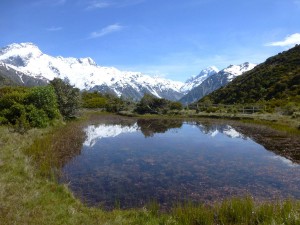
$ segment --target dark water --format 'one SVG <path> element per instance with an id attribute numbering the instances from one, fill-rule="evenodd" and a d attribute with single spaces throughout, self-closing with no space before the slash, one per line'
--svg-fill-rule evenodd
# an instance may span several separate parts
<path id="1" fill-rule="evenodd" d="M 152 200 L 159 202 L 162 207 L 169 207 L 178 202 L 189 201 L 209 203 L 233 196 L 241 196 L 250 195 L 259 200 L 271 200 L 290 197 L 300 199 L 300 166 L 267 150 L 262 146 L 238 132 L 231 126 L 224 124 L 202 124 L 198 122 L 187 122 L 168 120 L 141 120 L 122 123 L 104 123 L 97 125 L 91 125 L 85 128 L 87 137 L 83 145 L 81 153 L 63 167 L 62 182 L 68 182 L 71 189 L 75 195 L 90 205 L 100 205 L 105 208 L 110 209 L 117 205 L 122 208 L 141 207 Z"/>

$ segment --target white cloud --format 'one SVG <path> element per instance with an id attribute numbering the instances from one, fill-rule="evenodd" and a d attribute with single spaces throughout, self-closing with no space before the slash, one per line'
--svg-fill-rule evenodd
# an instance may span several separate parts
<path id="1" fill-rule="evenodd" d="M 106 27 L 105 27 L 99 31 L 92 32 L 90 35 L 89 39 L 92 39 L 102 37 L 111 33 L 117 32 L 120 31 L 125 27 L 118 24 L 113 24 L 111 25 L 110 25 Z"/>
<path id="2" fill-rule="evenodd" d="M 50 32 L 53 32 L 60 31 L 64 28 L 60 27 L 52 27 L 45 29 Z"/>
<path id="3" fill-rule="evenodd" d="M 297 44 L 300 44 L 300 33 L 296 33 L 291 35 L 290 35 L 286 37 L 285 38 L 283 41 L 279 41 L 275 42 L 267 43 L 266 46 L 274 46 L 287 47 L 291 47 Z"/>

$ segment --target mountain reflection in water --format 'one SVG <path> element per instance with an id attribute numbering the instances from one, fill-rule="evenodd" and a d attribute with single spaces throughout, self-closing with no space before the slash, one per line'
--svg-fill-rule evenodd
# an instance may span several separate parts
<path id="1" fill-rule="evenodd" d="M 157 200 L 161 206 L 167 208 L 178 202 L 182 202 L 188 200 L 196 202 L 212 202 L 234 196 L 240 196 L 251 195 L 257 199 L 272 200 L 291 196 L 300 200 L 300 169 L 299 165 L 268 151 L 263 147 L 238 131 L 231 125 L 214 123 L 174 120 L 146 119 L 136 120 L 113 123 L 104 122 L 97 125 L 90 125 L 85 128 L 86 138 L 80 155 L 76 156 L 63 167 L 61 181 L 68 183 L 75 195 L 90 205 L 101 205 L 107 209 L 112 209 L 117 201 L 122 208 L 141 207 L 151 200 Z"/>
<path id="2" fill-rule="evenodd" d="M 181 128 L 184 122 L 180 120 L 148 120 L 142 119 L 144 120 L 139 120 L 135 123 L 130 126 L 116 125 L 101 124 L 99 125 L 90 125 L 84 129 L 87 137 L 83 145 L 92 147 L 96 144 L 97 140 L 104 138 L 108 138 L 115 137 L 122 134 L 128 133 L 132 133 L 136 132 L 141 131 L 145 137 L 153 137 L 155 133 L 165 133 L 170 129 Z M 238 138 L 247 139 L 244 135 L 238 132 L 232 127 L 228 125 L 214 125 L 206 126 L 196 122 L 190 122 L 186 124 L 192 125 L 193 127 L 198 128 L 202 133 L 210 135 L 213 137 L 219 134 L 223 134 L 231 138 Z"/>

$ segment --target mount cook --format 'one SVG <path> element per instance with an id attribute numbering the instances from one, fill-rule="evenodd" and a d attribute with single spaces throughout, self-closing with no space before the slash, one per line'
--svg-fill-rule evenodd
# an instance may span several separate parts
<path id="1" fill-rule="evenodd" d="M 0 49 L 0 74 L 9 78 L 18 84 L 28 86 L 45 85 L 51 80 L 55 78 L 67 79 L 73 85 L 82 90 L 97 91 L 115 94 L 120 97 L 130 98 L 134 100 L 139 100 L 146 92 L 160 98 L 164 98 L 175 101 L 181 100 L 184 103 L 192 103 L 205 95 L 199 95 L 193 91 L 205 82 L 212 86 L 209 93 L 218 88 L 225 85 L 237 76 L 241 75 L 242 73 L 252 69 L 256 65 L 247 63 L 237 66 L 232 66 L 220 71 L 215 67 L 210 67 L 201 71 L 199 75 L 188 79 L 185 83 L 143 74 L 139 72 L 122 71 L 112 67 L 105 67 L 97 65 L 91 58 L 65 58 L 60 56 L 55 57 L 45 54 L 35 45 L 31 43 L 22 43 L 18 44 L 12 44 Z M 208 82 L 209 78 L 219 77 L 216 79 L 212 79 Z M 191 90 L 193 98 L 189 97 Z M 218 85 L 213 82 L 217 79 Z"/>

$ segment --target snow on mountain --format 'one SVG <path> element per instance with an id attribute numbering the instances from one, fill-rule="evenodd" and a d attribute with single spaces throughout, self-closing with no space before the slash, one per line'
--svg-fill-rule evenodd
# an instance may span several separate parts
<path id="1" fill-rule="evenodd" d="M 22 43 L 18 44 L 12 44 L 0 49 L 0 68 L 4 71 L 6 67 L 6 74 L 14 76 L 14 80 L 28 86 L 41 85 L 57 77 L 63 79 L 67 78 L 71 84 L 82 90 L 87 90 L 113 93 L 117 95 L 133 99 L 138 101 L 146 93 L 152 94 L 157 97 L 172 100 L 180 100 L 185 94 L 186 98 L 181 101 L 186 104 L 197 100 L 207 94 L 220 87 L 225 85 L 236 77 L 244 72 L 254 68 L 255 64 L 245 63 L 237 66 L 232 65 L 225 69 L 220 71 L 214 66 L 202 70 L 199 75 L 191 78 L 185 82 L 174 81 L 154 76 L 145 75 L 139 72 L 122 71 L 112 67 L 106 67 L 97 65 L 91 58 L 65 58 L 60 56 L 55 57 L 45 54 L 35 45 L 31 43 Z M 204 85 L 205 90 L 201 89 Z M 201 90 L 197 91 L 200 87 Z"/>
<path id="2" fill-rule="evenodd" d="M 245 139 L 244 135 L 243 135 L 237 131 L 232 127 L 229 125 L 228 125 L 223 129 L 222 133 L 231 138 L 240 138 Z"/>
<path id="3" fill-rule="evenodd" d="M 231 65 L 228 67 L 222 70 L 224 74 L 227 74 L 227 78 L 229 82 L 233 80 L 236 77 L 248 71 L 253 69 L 256 65 L 251 63 L 247 62 L 240 65 Z"/>
<path id="4" fill-rule="evenodd" d="M 183 86 L 182 85 L 181 92 L 186 93 L 191 90 L 195 87 L 198 86 L 205 80 L 212 75 L 217 73 L 220 71 L 214 65 L 203 70 L 199 73 L 199 75 L 191 77 L 191 78 L 187 80 Z"/>
<path id="5" fill-rule="evenodd" d="M 195 102 L 214 91 L 226 85 L 238 76 L 242 75 L 243 73 L 253 69 L 256 65 L 248 62 L 247 62 L 240 65 L 231 65 L 228 67 L 218 72 L 213 74 L 205 79 L 200 85 L 196 86 L 192 89 L 184 96 L 180 99 L 180 102 L 186 105 Z"/>
<path id="6" fill-rule="evenodd" d="M 149 76 L 138 72 L 121 71 L 113 67 L 105 67 L 99 66 L 90 58 L 75 58 L 53 57 L 42 53 L 37 46 L 31 43 L 22 43 L 20 44 L 12 44 L 0 49 L 0 61 L 8 65 L 15 70 L 32 77 L 41 79 L 44 78 L 51 80 L 57 77 L 63 79 L 67 78 L 70 82 L 70 83 L 83 90 L 105 90 L 116 94 L 119 96 L 123 96 L 138 99 L 142 97 L 144 93 L 150 93 L 158 97 L 163 97 L 172 100 L 176 100 L 183 96 L 180 90 L 183 85 L 183 83 L 162 78 Z"/>
<path id="7" fill-rule="evenodd" d="M 125 133 L 132 133 L 137 132 L 139 128 L 136 122 L 135 124 L 131 126 L 111 125 L 101 125 L 97 126 L 93 125 L 89 126 L 84 130 L 86 134 L 87 138 L 83 144 L 85 146 L 92 147 L 96 144 L 97 140 L 99 140 L 103 138 L 106 138 L 115 137 Z"/>
<path id="8" fill-rule="evenodd" d="M 206 125 L 200 124 L 197 122 L 189 122 L 189 124 L 194 126 L 198 128 L 202 133 L 209 135 L 212 137 L 216 137 L 218 134 L 222 134 L 228 136 L 226 137 L 235 138 L 247 139 L 247 137 L 241 133 L 239 132 L 231 126 L 229 125 L 212 125 L 208 126 Z"/>

